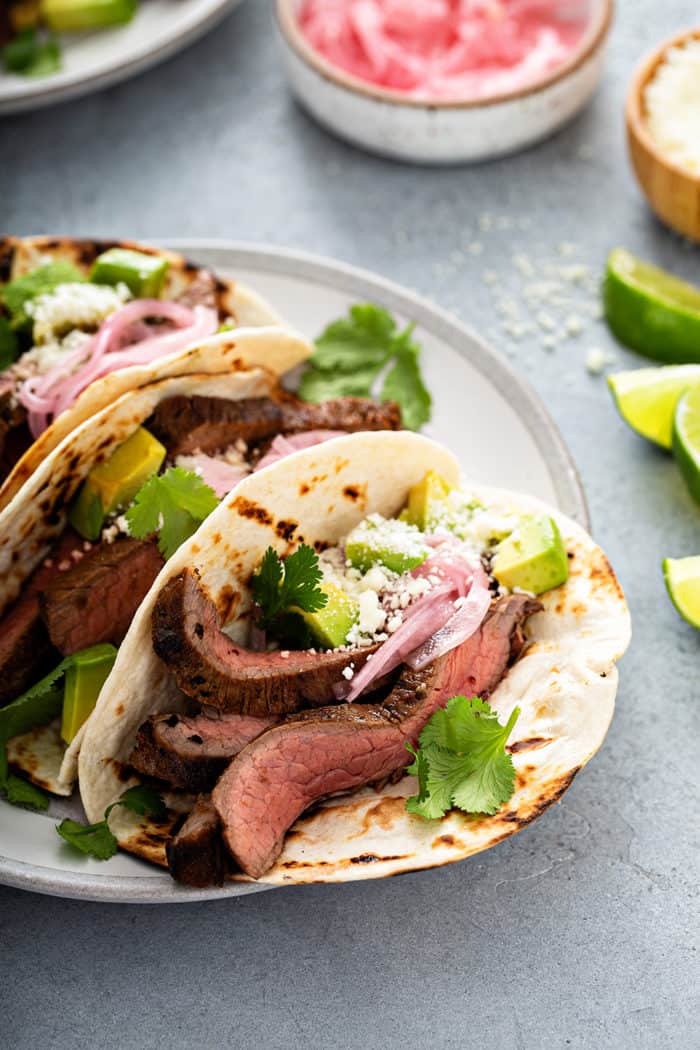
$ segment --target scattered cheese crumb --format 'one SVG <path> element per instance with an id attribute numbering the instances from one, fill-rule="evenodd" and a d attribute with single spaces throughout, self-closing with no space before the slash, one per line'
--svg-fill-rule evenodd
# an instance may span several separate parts
<path id="1" fill-rule="evenodd" d="M 589 373 L 593 375 L 601 375 L 605 369 L 613 360 L 610 355 L 600 348 L 593 348 L 588 353 L 586 359 L 586 367 Z"/>

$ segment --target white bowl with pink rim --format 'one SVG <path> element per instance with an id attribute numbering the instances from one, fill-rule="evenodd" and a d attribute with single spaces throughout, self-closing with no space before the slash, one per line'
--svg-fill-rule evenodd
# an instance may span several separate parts
<path id="1" fill-rule="evenodd" d="M 562 20 L 578 18 L 582 31 L 562 62 L 524 86 L 479 97 L 426 99 L 376 84 L 349 73 L 322 55 L 309 41 L 298 21 L 306 0 L 277 0 L 277 20 L 290 83 L 299 101 L 324 127 L 350 142 L 378 154 L 414 163 L 441 164 L 480 161 L 514 152 L 547 137 L 573 118 L 588 102 L 601 79 L 605 46 L 613 15 L 613 0 L 550 0 Z"/>

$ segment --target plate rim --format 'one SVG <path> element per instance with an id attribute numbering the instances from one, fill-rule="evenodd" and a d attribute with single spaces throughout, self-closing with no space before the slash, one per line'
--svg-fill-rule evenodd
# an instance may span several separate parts
<path id="1" fill-rule="evenodd" d="M 193 23 L 176 32 L 166 29 L 156 43 L 143 49 L 132 59 L 118 59 L 85 77 L 75 74 L 56 84 L 51 77 L 39 82 L 40 87 L 27 93 L 4 97 L 0 90 L 0 117 L 12 115 L 44 108 L 100 91 L 146 71 L 192 44 L 205 35 L 221 20 L 241 4 L 243 0 L 213 0 L 214 6 L 195 19 Z M 42 91 L 42 82 L 47 86 Z"/>
<path id="2" fill-rule="evenodd" d="M 198 252 L 220 254 L 223 260 L 214 266 L 221 269 L 245 268 L 284 276 L 291 274 L 306 279 L 344 293 L 370 298 L 378 293 L 384 306 L 407 316 L 451 346 L 497 388 L 508 401 L 515 393 L 521 400 L 521 418 L 550 469 L 560 509 L 590 531 L 590 517 L 584 489 L 575 462 L 553 418 L 530 383 L 505 358 L 467 324 L 423 296 L 394 281 L 357 266 L 301 250 L 218 238 L 143 238 L 195 258 Z M 75 873 L 0 856 L 0 885 L 54 896 L 95 902 L 161 904 L 190 903 L 206 900 L 243 897 L 249 894 L 288 887 L 243 882 L 202 889 L 191 889 L 174 885 L 168 876 L 95 875 L 87 873 L 77 877 Z"/>

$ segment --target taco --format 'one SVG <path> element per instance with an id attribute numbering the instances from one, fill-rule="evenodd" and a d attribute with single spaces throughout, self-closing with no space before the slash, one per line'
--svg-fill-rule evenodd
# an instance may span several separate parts
<path id="1" fill-rule="evenodd" d="M 79 762 L 80 793 L 89 820 L 96 821 L 135 784 L 156 787 L 168 809 L 157 819 L 116 806 L 108 822 L 122 849 L 166 867 L 182 882 L 199 887 L 232 878 L 279 884 L 378 877 L 448 863 L 487 848 L 523 827 L 559 798 L 601 744 L 611 718 L 617 685 L 615 662 L 627 647 L 631 627 L 624 597 L 604 553 L 578 524 L 529 496 L 463 485 L 457 461 L 446 449 L 416 434 L 387 432 L 342 437 L 294 454 L 245 479 L 166 565 L 135 617 L 85 734 Z M 450 781 L 455 766 L 466 781 Z"/>
<path id="2" fill-rule="evenodd" d="M 245 285 L 220 277 L 172 252 L 127 242 L 58 238 L 8 238 L 0 239 L 0 506 L 5 506 L 38 465 L 75 427 L 126 392 L 159 378 L 182 373 L 186 354 L 212 337 L 225 342 L 226 332 L 216 337 L 220 329 L 281 325 L 281 319 L 265 301 Z M 253 358 L 245 362 L 251 366 L 262 365 L 279 374 L 298 361 L 279 357 L 274 343 L 265 361 Z"/>
<path id="3" fill-rule="evenodd" d="M 401 425 L 397 406 L 352 398 L 307 405 L 278 387 L 276 377 L 260 368 L 166 377 L 125 395 L 79 426 L 43 462 L 0 517 L 0 710 L 0 734 L 11 765 L 27 774 L 36 784 L 57 794 L 71 794 L 81 736 L 100 689 L 141 602 L 168 559 L 243 478 L 292 449 L 320 443 L 341 433 Z M 264 355 L 264 342 L 290 358 L 303 342 L 283 329 L 242 329 L 235 337 L 237 351 Z"/>

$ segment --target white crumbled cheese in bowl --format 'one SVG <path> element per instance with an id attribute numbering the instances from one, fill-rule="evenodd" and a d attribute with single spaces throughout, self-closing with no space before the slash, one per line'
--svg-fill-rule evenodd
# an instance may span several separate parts
<path id="1" fill-rule="evenodd" d="M 700 174 L 700 38 L 692 38 L 669 49 L 644 91 L 648 130 L 658 146 L 670 161 L 691 173 Z"/>
<path id="2" fill-rule="evenodd" d="M 115 287 L 84 282 L 60 284 L 53 291 L 40 295 L 34 300 L 26 304 L 26 311 L 33 321 L 33 338 L 35 345 L 54 343 L 72 329 L 96 330 L 106 318 L 124 304 L 132 296 L 127 286 L 120 283 Z"/>

